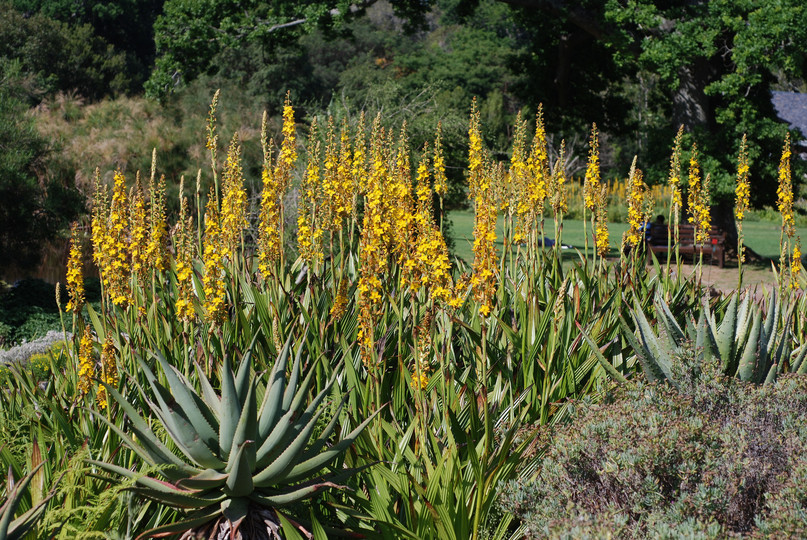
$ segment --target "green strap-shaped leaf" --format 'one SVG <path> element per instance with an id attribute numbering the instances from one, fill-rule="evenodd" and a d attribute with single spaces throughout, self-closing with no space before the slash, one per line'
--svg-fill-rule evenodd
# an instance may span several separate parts
<path id="1" fill-rule="evenodd" d="M 589 346 L 596 359 L 610 376 L 615 380 L 623 383 L 628 381 L 621 373 L 619 373 L 616 369 L 604 356 L 595 342 L 591 339 L 583 328 L 579 323 L 576 323 L 580 331 L 583 338 Z"/>
<path id="2" fill-rule="evenodd" d="M 42 462 L 29 473 L 20 480 L 8 494 L 7 502 L 1 507 L 2 513 L 0 513 L 0 538 L 7 537 L 14 515 L 22 499 L 21 495 L 25 490 L 32 480 L 35 474 L 44 466 L 45 462 Z M 11 485 L 10 479 L 7 485 Z"/>

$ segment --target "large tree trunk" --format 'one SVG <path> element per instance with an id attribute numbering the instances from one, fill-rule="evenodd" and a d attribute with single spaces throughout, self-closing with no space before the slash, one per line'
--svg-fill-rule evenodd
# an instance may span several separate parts
<path id="1" fill-rule="evenodd" d="M 686 130 L 690 130 L 696 126 L 706 126 L 712 123 L 713 114 L 707 97 L 704 92 L 707 81 L 708 72 L 705 66 L 685 66 L 678 71 L 679 87 L 673 95 L 673 119 L 676 125 L 684 125 Z"/>

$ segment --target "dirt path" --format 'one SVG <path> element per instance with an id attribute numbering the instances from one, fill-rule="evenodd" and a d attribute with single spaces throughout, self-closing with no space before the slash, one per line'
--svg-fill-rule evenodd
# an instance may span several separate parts
<path id="1" fill-rule="evenodd" d="M 704 265 L 702 276 L 703 283 L 724 292 L 735 290 L 738 284 L 738 270 L 736 266 L 720 268 L 713 266 Z M 745 265 L 743 271 L 743 288 L 757 288 L 760 292 L 764 289 L 771 290 L 776 286 L 775 275 L 771 267 L 767 267 L 763 264 Z M 688 264 L 682 264 L 682 274 L 688 277 L 694 275 L 696 266 Z"/>

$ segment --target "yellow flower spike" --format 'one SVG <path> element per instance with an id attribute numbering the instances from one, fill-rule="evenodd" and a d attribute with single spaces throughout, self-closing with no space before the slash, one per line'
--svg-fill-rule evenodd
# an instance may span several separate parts
<path id="1" fill-rule="evenodd" d="M 495 169 L 485 168 L 486 157 L 483 152 L 480 128 L 480 117 L 475 98 L 472 103 L 469 130 L 470 145 L 469 150 L 469 194 L 474 202 L 474 241 L 473 248 L 474 256 L 472 282 L 474 293 L 474 297 L 481 306 L 480 313 L 485 316 L 489 314 L 497 288 L 496 271 L 498 258 L 495 247 L 497 212 L 492 184 Z"/>
<path id="2" fill-rule="evenodd" d="M 673 219 L 670 221 L 678 222 L 682 205 L 682 201 L 680 185 L 681 179 L 681 166 L 680 162 L 681 154 L 681 148 L 684 128 L 681 124 L 674 140 L 673 150 L 671 155 L 670 164 L 670 171 L 668 179 L 668 184 L 671 190 L 671 212 Z"/>
<path id="3" fill-rule="evenodd" d="M 336 194 L 334 200 L 333 232 L 337 232 L 343 228 L 345 221 L 353 212 L 354 198 L 357 189 L 353 179 L 352 170 L 352 160 L 351 155 L 352 149 L 349 136 L 349 131 L 346 120 L 342 127 L 340 134 L 339 154 L 337 167 L 336 182 Z"/>
<path id="4" fill-rule="evenodd" d="M 278 188 L 280 192 L 285 193 L 289 186 L 291 178 L 291 173 L 297 161 L 296 140 L 296 127 L 294 119 L 294 111 L 290 102 L 290 93 L 287 93 L 284 104 L 283 115 L 282 133 L 284 137 L 277 160 L 277 166 L 275 172 L 275 181 L 279 184 Z"/>
<path id="5" fill-rule="evenodd" d="M 323 201 L 323 187 L 320 175 L 320 144 L 317 134 L 316 120 L 313 120 L 309 136 L 308 153 L 308 160 L 298 201 L 298 249 L 301 257 L 309 264 L 319 262 L 323 260 L 322 245 L 322 230 L 319 225 L 324 219 L 319 215 Z M 335 163 L 333 164 L 335 174 Z"/>
<path id="6" fill-rule="evenodd" d="M 101 372 L 100 381 L 114 388 L 118 386 L 119 374 L 116 360 L 115 347 L 111 340 L 107 338 L 102 346 L 100 366 L 101 366 Z M 96 395 L 96 401 L 100 409 L 109 409 L 109 402 L 106 390 L 103 385 L 99 385 L 98 391 Z"/>
<path id="7" fill-rule="evenodd" d="M 204 274 L 202 281 L 205 297 L 204 306 L 205 320 L 214 325 L 220 324 L 223 320 L 226 313 L 226 298 L 225 279 L 226 273 L 224 263 L 225 248 L 222 241 L 221 218 L 217 209 L 214 190 L 211 188 L 205 214 L 205 232 L 203 244 Z"/>
<path id="8" fill-rule="evenodd" d="M 593 212 L 596 212 L 600 195 L 600 173 L 599 158 L 598 133 L 596 124 L 592 124 L 590 139 L 590 143 L 589 158 L 584 180 L 584 203 L 586 207 Z"/>
<path id="9" fill-rule="evenodd" d="M 547 185 L 551 177 L 551 173 L 549 169 L 548 148 L 546 137 L 546 132 L 543 120 L 543 113 L 542 104 L 539 104 L 536 116 L 536 128 L 528 161 L 529 176 L 528 185 L 529 206 L 532 210 L 532 224 L 542 218 L 547 192 Z"/>
<path id="10" fill-rule="evenodd" d="M 389 173 L 384 137 L 384 132 L 379 114 L 373 124 L 369 157 L 370 168 L 366 185 L 367 190 L 365 198 L 363 226 L 361 232 L 359 250 L 359 281 L 357 290 L 358 334 L 362 359 L 368 370 L 377 368 L 373 361 L 373 349 L 375 345 L 374 326 L 381 313 L 382 285 L 379 278 L 385 275 L 387 269 L 390 223 L 387 214 L 388 206 L 384 201 L 384 194 Z"/>
<path id="11" fill-rule="evenodd" d="M 141 286 L 145 283 L 146 276 L 148 268 L 148 251 L 149 233 L 145 205 L 139 172 L 136 176 L 135 187 L 130 191 L 129 202 L 129 226 L 131 233 L 131 237 L 129 247 L 131 262 L 131 272 Z"/>
<path id="12" fill-rule="evenodd" d="M 106 266 L 106 255 L 103 249 L 104 239 L 106 235 L 106 228 L 108 217 L 108 191 L 106 185 L 101 186 L 100 177 L 100 170 L 96 167 L 94 183 L 94 192 L 92 200 L 91 219 L 91 241 L 93 253 L 93 260 L 96 265 L 103 276 Z"/>
<path id="13" fill-rule="evenodd" d="M 228 151 L 223 174 L 223 194 L 221 206 L 221 243 L 231 261 L 235 260 L 237 247 L 240 242 L 242 231 L 247 225 L 247 196 L 245 188 L 241 160 L 241 145 L 237 131 L 233 136 Z"/>
<path id="14" fill-rule="evenodd" d="M 595 245 L 598 256 L 605 257 L 608 253 L 610 248 L 609 243 L 608 223 L 607 214 L 607 200 L 608 186 L 605 184 L 600 184 L 598 192 L 596 195 L 595 232 Z"/>
<path id="15" fill-rule="evenodd" d="M 782 226 L 783 234 L 789 238 L 793 237 L 795 233 L 795 223 L 793 211 L 793 191 L 790 160 L 791 156 L 791 151 L 790 134 L 787 133 L 785 140 L 778 170 L 777 206 L 782 218 Z"/>
<path id="16" fill-rule="evenodd" d="M 262 133 L 262 143 L 264 151 L 264 166 L 262 172 L 263 188 L 261 198 L 261 208 L 259 217 L 258 258 L 259 271 L 265 278 L 274 272 L 275 265 L 282 260 L 283 250 L 282 242 L 283 232 L 283 211 L 282 202 L 291 182 L 291 174 L 297 160 L 295 119 L 288 92 L 284 103 L 282 132 L 284 137 L 275 163 L 271 162 L 271 153 L 274 145 L 273 141 L 265 142 L 265 124 Z"/>
<path id="17" fill-rule="evenodd" d="M 176 269 L 177 291 L 175 306 L 176 317 L 185 322 L 194 321 L 196 315 L 193 304 L 195 298 L 193 280 L 193 263 L 195 252 L 195 244 L 193 240 L 193 232 L 192 219 L 189 215 L 188 204 L 188 199 L 182 195 L 184 187 L 184 177 L 180 183 L 180 192 L 181 196 L 179 221 L 176 226 L 174 240 L 176 255 Z"/>
<path id="18" fill-rule="evenodd" d="M 799 280 L 798 278 L 800 274 L 802 266 L 801 261 L 800 239 L 798 236 L 795 241 L 791 258 L 791 263 L 790 276 L 791 280 L 790 284 L 793 289 L 799 288 Z"/>
<path id="19" fill-rule="evenodd" d="M 353 147 L 353 157 L 351 167 L 351 172 L 354 190 L 363 195 L 367 192 L 368 186 L 367 163 L 365 132 L 365 116 L 363 110 L 360 115 Z M 353 214 L 355 218 L 355 198 L 354 203 Z"/>
<path id="20" fill-rule="evenodd" d="M 447 179 L 445 171 L 445 161 L 443 153 L 442 140 L 442 123 L 438 122 L 435 137 L 433 159 L 434 181 L 434 191 L 441 199 L 447 194 Z"/>
<path id="21" fill-rule="evenodd" d="M 78 388 L 81 395 L 86 395 L 92 387 L 92 380 L 95 376 L 95 361 L 93 355 L 93 349 L 92 340 L 89 329 L 85 326 L 82 333 L 79 344 L 78 361 L 79 373 Z"/>
<path id="22" fill-rule="evenodd" d="M 556 216 L 566 213 L 568 209 L 567 200 L 566 173 L 565 140 L 562 140 L 559 155 L 554 167 L 551 178 L 551 189 L 552 195 L 551 200 L 553 211 Z"/>
<path id="23" fill-rule="evenodd" d="M 738 167 L 735 194 L 736 198 L 735 205 L 735 216 L 737 221 L 738 237 L 738 258 L 740 263 L 745 262 L 745 256 L 743 242 L 743 221 L 745 213 L 748 211 L 750 203 L 750 191 L 749 172 L 750 168 L 748 163 L 747 138 L 745 133 L 742 138 L 738 158 Z"/>
<path id="24" fill-rule="evenodd" d="M 129 278 L 128 249 L 130 234 L 128 228 L 129 215 L 125 181 L 124 175 L 118 171 L 115 174 L 111 205 L 104 229 L 104 234 L 100 250 L 102 254 L 103 264 L 101 277 L 106 288 L 106 293 L 114 305 L 123 306 L 127 305 L 129 292 L 128 282 Z"/>
<path id="25" fill-rule="evenodd" d="M 695 225 L 695 243 L 701 245 L 708 241 L 711 227 L 709 183 L 710 177 L 708 174 L 702 181 L 698 159 L 697 145 L 693 144 L 689 168 L 689 185 L 688 202 L 689 222 Z"/>
<path id="26" fill-rule="evenodd" d="M 80 313 L 85 300 L 83 274 L 82 270 L 83 262 L 82 252 L 77 223 L 74 222 L 71 227 L 71 233 L 68 264 L 67 269 L 66 281 L 69 300 L 66 306 L 66 311 L 71 311 L 76 314 Z"/>
<path id="27" fill-rule="evenodd" d="M 628 180 L 628 223 L 629 229 L 625 232 L 624 242 L 633 247 L 637 246 L 642 239 L 645 217 L 643 211 L 644 207 L 645 189 L 643 178 L 642 171 L 636 168 L 637 157 L 634 157 L 631 167 Z"/>
<path id="28" fill-rule="evenodd" d="M 527 121 L 522 120 L 521 111 L 517 115 L 515 126 L 515 134 L 510 163 L 508 187 L 508 205 L 511 216 L 516 215 L 517 219 L 512 241 L 518 243 L 524 241 L 531 226 L 531 212 L 528 189 L 529 179 L 529 172 L 528 157 L 526 153 Z"/>
<path id="29" fill-rule="evenodd" d="M 165 178 L 162 174 L 156 188 L 153 182 L 150 182 L 149 238 L 146 259 L 151 266 L 158 271 L 163 271 L 167 268 L 168 262 L 168 252 L 167 248 L 168 236 L 165 201 Z"/>

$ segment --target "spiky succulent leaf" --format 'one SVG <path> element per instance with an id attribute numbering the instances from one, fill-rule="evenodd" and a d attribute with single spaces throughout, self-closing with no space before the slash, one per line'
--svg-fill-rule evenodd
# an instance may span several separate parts
<path id="1" fill-rule="evenodd" d="M 216 418 L 220 418 L 220 401 L 219 397 L 215 392 L 207 376 L 197 362 L 194 362 L 194 368 L 202 390 L 202 397 L 208 407 L 214 414 Z"/>
<path id="2" fill-rule="evenodd" d="M 221 515 L 221 510 L 216 507 L 204 509 L 196 512 L 186 519 L 151 529 L 138 536 L 136 540 L 143 540 L 149 538 L 162 537 L 183 532 L 194 529 L 212 521 L 217 517 Z"/>
<path id="3" fill-rule="evenodd" d="M 258 432 L 260 440 L 265 440 L 274 426 L 277 420 L 281 415 L 284 392 L 286 380 L 285 375 L 285 367 L 287 364 L 290 347 L 290 340 L 287 340 L 281 352 L 270 373 L 269 378 L 259 413 Z"/>
<path id="4" fill-rule="evenodd" d="M 300 481 L 311 476 L 329 464 L 340 455 L 349 448 L 358 436 L 375 417 L 379 410 L 363 422 L 336 444 L 327 450 L 314 455 L 307 454 L 303 456 L 304 460 L 300 460 L 289 472 L 286 476 L 282 477 L 279 481 L 290 483 Z"/>
<path id="5" fill-rule="evenodd" d="M 698 353 L 703 361 L 710 361 L 718 352 L 714 337 L 712 330 L 711 315 L 709 311 L 708 305 L 705 305 L 703 310 L 700 315 L 696 329 L 696 333 L 695 346 Z"/>
<path id="6" fill-rule="evenodd" d="M 668 373 L 670 367 L 666 365 L 666 371 L 662 365 L 663 360 L 654 355 L 651 349 L 646 345 L 644 340 L 647 334 L 640 332 L 640 340 L 637 339 L 624 319 L 620 315 L 620 323 L 625 337 L 631 346 L 635 351 L 638 359 L 647 379 L 651 382 L 658 381 L 670 380 Z"/>
<path id="7" fill-rule="evenodd" d="M 258 453 L 257 468 L 262 469 L 255 478 L 255 482 L 270 482 L 264 485 L 271 485 L 271 479 L 282 475 L 304 449 L 317 422 L 323 411 L 319 406 L 330 391 L 333 382 L 332 378 L 324 389 L 319 393 L 304 412 L 294 423 L 283 439 L 283 443 L 277 446 L 278 452 L 271 452 L 264 454 Z"/>
<path id="8" fill-rule="evenodd" d="M 760 336 L 762 329 L 762 311 L 757 311 L 754 317 L 752 326 L 739 363 L 738 370 L 736 375 L 743 381 L 748 381 L 752 380 L 754 374 L 754 370 L 761 353 L 760 346 Z"/>
<path id="9" fill-rule="evenodd" d="M 285 411 L 292 407 L 293 400 L 296 394 L 296 389 L 300 375 L 301 357 L 302 347 L 299 347 L 295 356 L 291 373 L 288 380 L 286 391 L 283 398 L 282 406 Z"/>
<path id="10" fill-rule="evenodd" d="M 280 412 L 285 412 L 275 425 L 258 450 L 256 460 L 256 467 L 261 469 L 282 452 L 286 445 L 299 431 L 302 427 L 299 422 L 294 421 L 300 414 L 300 410 L 304 404 L 315 369 L 310 369 L 309 373 L 303 381 L 302 386 L 295 392 L 291 393 L 289 408 L 285 407 L 286 397 L 294 388 L 290 381 L 287 386 Z M 295 365 L 299 366 L 299 354 L 295 361 Z"/>
<path id="11" fill-rule="evenodd" d="M 217 488 L 224 486 L 229 476 L 228 474 L 217 471 L 213 469 L 207 469 L 196 475 L 189 478 L 184 478 L 177 482 L 177 486 L 192 490 L 207 490 Z"/>
<path id="12" fill-rule="evenodd" d="M 141 369 L 147 380 L 159 405 L 153 403 L 146 398 L 147 403 L 171 435 L 173 440 L 184 454 L 201 468 L 217 468 L 222 467 L 226 464 L 219 459 L 214 452 L 204 441 L 187 416 L 181 405 L 176 401 L 170 391 L 159 382 L 147 363 L 139 359 Z"/>
<path id="13" fill-rule="evenodd" d="M 220 426 L 219 441 L 222 459 L 228 460 L 235 432 L 243 405 L 239 402 L 235 385 L 233 372 L 227 362 L 222 362 L 221 371 L 221 391 Z"/>
<path id="14" fill-rule="evenodd" d="M 250 463 L 249 455 L 249 448 L 254 446 L 254 441 L 248 440 L 241 444 L 239 448 L 232 454 L 232 459 L 230 465 L 229 476 L 226 482 L 226 488 L 225 492 L 228 496 L 237 498 L 247 496 L 253 492 L 254 488 L 252 476 L 252 470 L 254 463 Z"/>
<path id="15" fill-rule="evenodd" d="M 101 382 L 108 393 L 120 406 L 131 422 L 130 428 L 138 438 L 139 443 L 136 442 L 116 424 L 99 414 L 98 418 L 105 423 L 139 456 L 148 464 L 153 466 L 160 465 L 170 465 L 170 467 L 163 467 L 163 473 L 170 479 L 175 480 L 200 473 L 199 469 L 189 465 L 171 452 L 154 434 L 146 422 L 135 409 L 116 389 L 105 383 Z"/>
<path id="16" fill-rule="evenodd" d="M 735 337 L 737 334 L 737 306 L 739 293 L 735 293 L 731 295 L 731 299 L 725 313 L 723 320 L 720 325 L 716 330 L 713 328 L 719 356 L 723 364 L 723 371 L 727 373 L 735 369 L 733 365 L 735 356 Z"/>
<path id="17" fill-rule="evenodd" d="M 218 453 L 218 422 L 213 412 L 196 393 L 192 390 L 193 386 L 174 366 L 170 365 L 162 354 L 155 353 L 168 382 L 169 389 L 177 404 L 189 421 L 194 430 L 198 433 L 202 440 L 213 453 Z"/>
<path id="18" fill-rule="evenodd" d="M 235 452 L 244 447 L 247 441 L 251 441 L 244 457 L 247 461 L 249 470 L 254 469 L 256 461 L 256 450 L 254 442 L 257 437 L 257 405 L 255 395 L 256 389 L 254 384 L 250 384 L 244 399 L 243 407 L 240 416 L 233 438 L 232 445 L 229 454 L 231 458 Z M 233 461 L 229 459 L 226 471 L 231 471 Z"/>
<path id="19" fill-rule="evenodd" d="M 201 396 L 194 389 L 190 382 L 166 360 L 158 358 L 168 386 L 163 385 L 144 361 L 143 369 L 151 394 L 135 383 L 148 406 L 190 464 L 168 450 L 137 411 L 114 389 L 108 388 L 113 398 L 120 402 L 136 429 L 137 441 L 118 428 L 114 430 L 147 463 L 158 468 L 158 473 L 172 481 L 168 482 L 107 463 L 89 462 L 109 473 L 129 478 L 134 482 L 133 492 L 175 507 L 201 510 L 186 522 L 202 525 L 248 499 L 261 504 L 291 504 L 328 487 L 341 487 L 333 480 L 344 474 L 352 474 L 352 470 L 341 469 L 338 473 L 323 471 L 341 455 L 375 416 L 370 417 L 341 440 L 326 448 L 339 423 L 338 418 L 347 396 L 335 407 L 336 413 L 318 437 L 312 437 L 321 416 L 329 407 L 322 407 L 341 371 L 338 365 L 323 388 L 309 403 L 310 390 L 316 370 L 310 364 L 301 382 L 303 361 L 300 349 L 295 355 L 290 377 L 285 379 L 291 342 L 287 342 L 278 360 L 273 367 L 259 408 L 259 377 L 251 368 L 251 354 L 243 355 L 236 375 L 229 365 L 223 365 L 221 372 L 221 396 L 217 395 L 199 366 L 195 365 L 201 388 Z M 203 420 L 218 430 L 217 440 L 205 442 L 199 432 L 208 429 L 199 423 Z M 183 529 L 170 527 L 151 531 L 164 535 Z M 255 478 L 262 480 L 261 486 L 255 485 Z M 216 448 L 218 456 L 210 450 Z"/>

